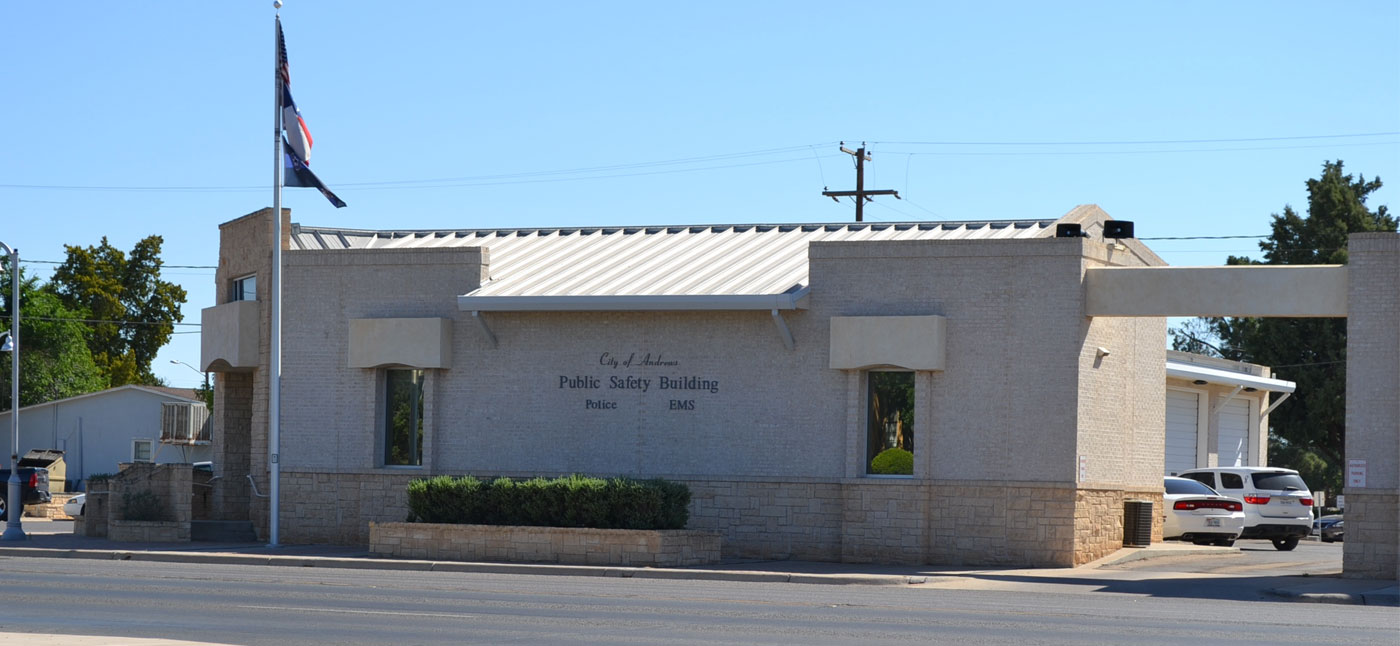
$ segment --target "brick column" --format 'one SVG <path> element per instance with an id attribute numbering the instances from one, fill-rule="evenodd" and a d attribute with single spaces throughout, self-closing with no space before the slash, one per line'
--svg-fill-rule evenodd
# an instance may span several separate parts
<path id="1" fill-rule="evenodd" d="M 1346 487 L 1346 532 L 1343 564 L 1345 577 L 1400 580 L 1400 233 L 1364 233 L 1349 236 L 1349 260 L 1346 431 L 1346 460 L 1365 460 L 1365 487 Z"/>

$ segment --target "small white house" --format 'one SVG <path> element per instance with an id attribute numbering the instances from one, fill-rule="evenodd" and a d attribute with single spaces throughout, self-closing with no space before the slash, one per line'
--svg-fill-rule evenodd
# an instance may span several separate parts
<path id="1" fill-rule="evenodd" d="M 106 390 L 24 407 L 20 411 L 19 456 L 33 449 L 57 449 L 64 452 L 68 478 L 74 488 L 92 474 L 115 473 L 122 462 L 149 462 L 174 463 L 208 461 L 212 458 L 207 408 L 193 390 L 134 385 L 127 385 Z M 0 426 L 10 429 L 10 411 L 0 412 Z M 11 433 L 0 434 L 0 445 L 9 453 Z"/>

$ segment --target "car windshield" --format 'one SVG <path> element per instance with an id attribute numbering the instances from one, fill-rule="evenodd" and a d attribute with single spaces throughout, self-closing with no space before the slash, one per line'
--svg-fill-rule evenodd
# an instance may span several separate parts
<path id="1" fill-rule="evenodd" d="M 1218 495 L 1216 491 L 1205 485 L 1194 480 L 1186 479 L 1165 479 L 1165 489 L 1167 494 L 1208 495 Z"/>
<path id="2" fill-rule="evenodd" d="M 1283 472 L 1263 472 L 1251 474 L 1255 489 L 1277 491 L 1308 491 L 1307 486 L 1298 474 Z"/>

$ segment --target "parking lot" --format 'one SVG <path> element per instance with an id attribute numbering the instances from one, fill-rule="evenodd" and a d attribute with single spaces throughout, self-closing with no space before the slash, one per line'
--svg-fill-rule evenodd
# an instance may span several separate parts
<path id="1" fill-rule="evenodd" d="M 1315 536 L 1301 542 L 1293 551 L 1277 551 L 1269 540 L 1238 540 L 1233 548 L 1212 548 L 1205 554 L 1189 554 L 1131 561 L 1105 566 L 1105 569 L 1126 569 L 1146 571 L 1206 574 L 1253 574 L 1265 576 L 1337 576 L 1342 572 L 1342 557 L 1343 543 L 1322 543 Z"/>

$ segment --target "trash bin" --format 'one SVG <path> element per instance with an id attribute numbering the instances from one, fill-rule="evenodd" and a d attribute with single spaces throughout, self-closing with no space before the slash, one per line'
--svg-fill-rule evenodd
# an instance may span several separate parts
<path id="1" fill-rule="evenodd" d="M 1146 547 L 1150 545 L 1152 532 L 1153 520 L 1152 511 L 1153 505 L 1152 501 L 1130 500 L 1125 501 L 1123 543 L 1124 547 Z"/>
<path id="2" fill-rule="evenodd" d="M 48 470 L 50 483 L 49 487 L 50 493 L 61 493 L 65 491 L 66 465 L 63 451 L 56 449 L 34 449 L 29 451 L 16 463 L 19 468 L 32 467 L 40 467 Z"/>

